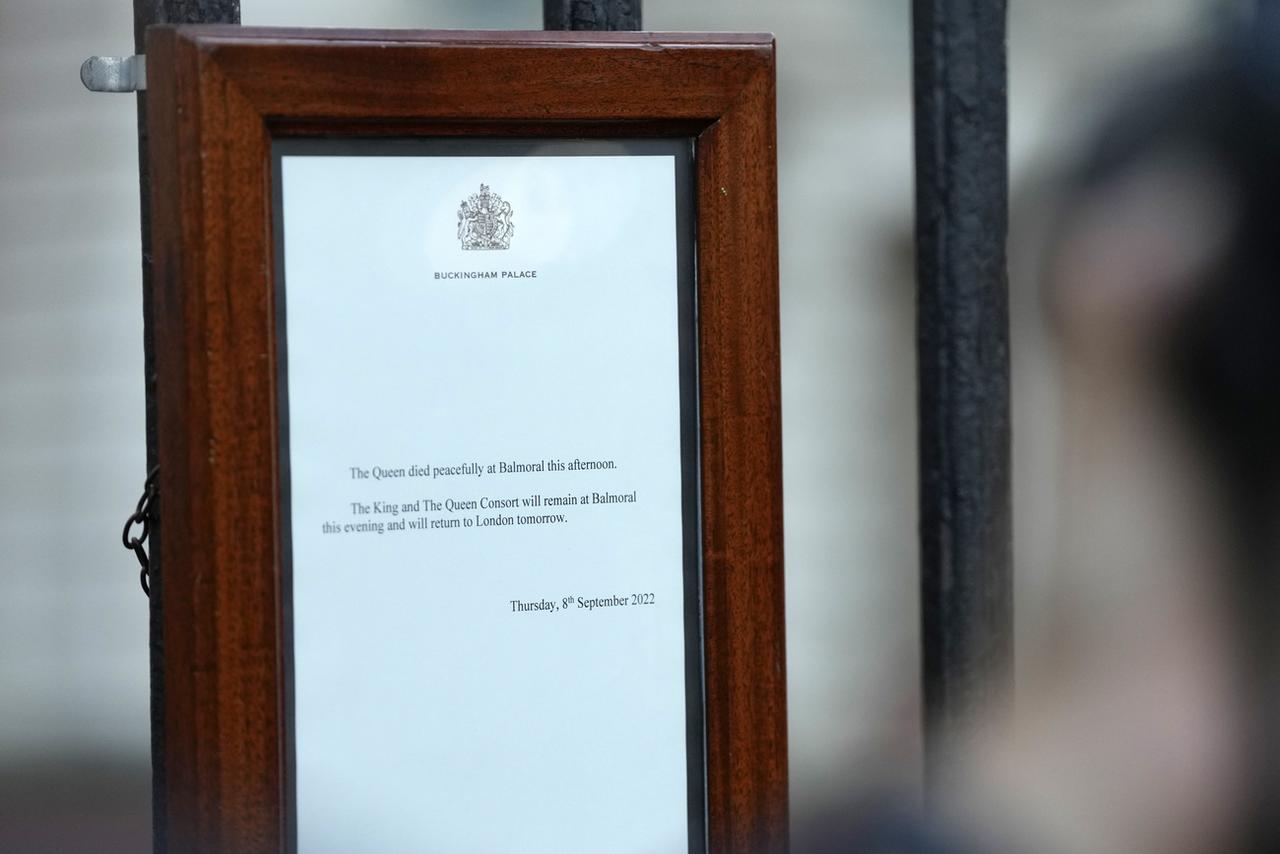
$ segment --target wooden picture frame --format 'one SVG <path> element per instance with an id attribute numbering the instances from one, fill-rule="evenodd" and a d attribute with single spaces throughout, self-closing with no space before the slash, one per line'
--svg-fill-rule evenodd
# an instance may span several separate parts
<path id="1" fill-rule="evenodd" d="M 713 852 L 784 851 L 788 847 L 774 77 L 772 36 L 713 34 L 321 31 L 185 26 L 151 28 L 147 38 L 150 152 L 163 576 L 156 585 L 162 616 L 156 743 L 158 849 L 177 852 L 288 852 L 292 850 L 287 663 L 287 520 L 282 512 L 272 153 L 278 140 L 465 138 L 502 139 L 685 138 L 693 141 L 698 441 L 700 475 L 702 680 L 706 850 Z"/>

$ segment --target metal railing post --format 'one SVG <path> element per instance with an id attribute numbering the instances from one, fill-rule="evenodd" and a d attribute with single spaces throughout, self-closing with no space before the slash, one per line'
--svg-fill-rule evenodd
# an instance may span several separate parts
<path id="1" fill-rule="evenodd" d="M 641 29 L 641 0 L 544 0 L 544 30 L 564 30 L 633 31 Z"/>
<path id="2" fill-rule="evenodd" d="M 1012 653 L 1012 579 L 1011 556 L 1009 337 L 1006 243 L 1008 198 L 1006 25 L 1006 0 L 913 0 L 913 27 L 916 169 L 917 322 L 922 639 L 926 780 L 935 783 L 941 763 L 975 722 L 996 709 L 1010 686 Z"/>

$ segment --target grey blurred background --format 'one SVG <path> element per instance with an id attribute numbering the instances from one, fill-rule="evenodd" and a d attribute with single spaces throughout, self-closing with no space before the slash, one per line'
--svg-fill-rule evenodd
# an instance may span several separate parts
<path id="1" fill-rule="evenodd" d="M 129 0 L 0 0 L 0 843 L 0 851 L 144 851 L 150 842 L 147 614 L 133 557 L 119 546 L 120 527 L 138 497 L 144 472 L 141 300 L 134 102 L 129 96 L 89 94 L 76 73 L 85 56 L 130 52 L 132 16 Z M 848 803 L 871 790 L 915 791 L 919 778 L 915 501 L 909 6 L 907 0 L 644 0 L 647 30 L 772 30 L 779 42 L 779 125 L 789 694 L 793 807 L 796 817 Z M 1010 26 L 1013 217 L 1012 251 L 1015 412 L 1015 515 L 1019 631 L 1029 637 L 1051 589 L 1044 556 L 1052 546 L 1058 398 L 1035 295 L 1035 250 L 1043 189 L 1133 66 L 1194 45 L 1231 6 L 1210 0 L 1013 0 Z M 244 24 L 442 28 L 539 28 L 538 0 L 243 0 Z"/>

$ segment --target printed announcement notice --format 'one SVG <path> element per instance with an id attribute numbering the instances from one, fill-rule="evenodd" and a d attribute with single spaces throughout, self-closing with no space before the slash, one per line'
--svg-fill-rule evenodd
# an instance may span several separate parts
<path id="1" fill-rule="evenodd" d="M 287 480 L 291 511 L 293 657 L 298 845 L 301 852 L 663 852 L 688 850 L 688 826 L 675 165 L 673 156 L 285 156 L 281 160 L 287 383 Z"/>

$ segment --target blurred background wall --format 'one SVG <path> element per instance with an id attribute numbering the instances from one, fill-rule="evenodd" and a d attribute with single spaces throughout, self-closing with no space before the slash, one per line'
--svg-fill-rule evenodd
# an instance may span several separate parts
<path id="1" fill-rule="evenodd" d="M 144 473 L 141 305 L 134 103 L 129 96 L 89 94 L 78 83 L 77 66 L 90 54 L 127 54 L 132 43 L 129 0 L 0 0 L 0 851 L 142 851 L 149 845 L 147 618 L 133 557 L 119 546 L 120 527 L 139 494 Z M 657 30 L 768 30 L 778 36 L 788 650 L 793 808 L 797 817 L 846 804 L 868 790 L 914 789 L 919 777 L 915 504 L 909 5 L 907 0 L 645 0 L 645 28 Z M 1015 410 L 1015 511 L 1020 633 L 1030 634 L 1050 585 L 1044 557 L 1052 543 L 1057 409 L 1055 378 L 1035 299 L 1035 243 L 1040 201 L 1053 173 L 1131 68 L 1193 44 L 1233 7 L 1218 0 L 1014 0 L 1010 26 L 1012 155 L 1015 196 L 1012 244 Z M 243 0 L 244 24 L 460 28 L 538 28 L 538 0 Z"/>

